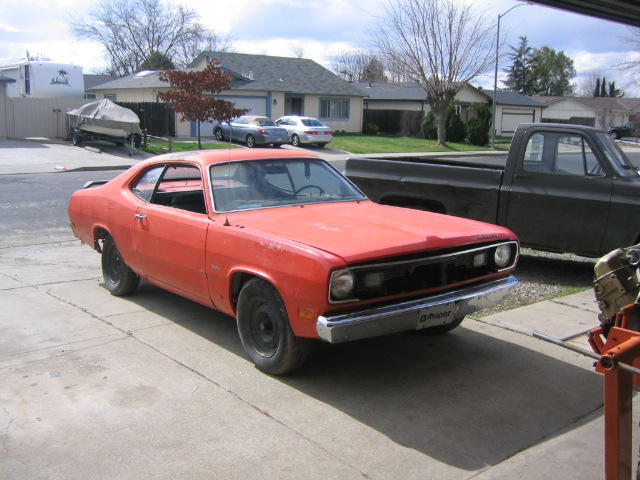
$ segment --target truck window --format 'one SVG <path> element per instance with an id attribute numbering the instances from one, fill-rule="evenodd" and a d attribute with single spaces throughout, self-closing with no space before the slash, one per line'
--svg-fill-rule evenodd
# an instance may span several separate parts
<path id="1" fill-rule="evenodd" d="M 593 151 L 584 137 L 578 134 L 571 134 L 555 132 L 536 132 L 529 138 L 525 152 L 523 166 L 524 171 L 584 176 L 585 175 L 602 175 L 602 169 Z"/>

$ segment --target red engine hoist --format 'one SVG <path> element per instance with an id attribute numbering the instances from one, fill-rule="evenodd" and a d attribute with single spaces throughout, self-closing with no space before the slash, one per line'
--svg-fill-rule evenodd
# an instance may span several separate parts
<path id="1" fill-rule="evenodd" d="M 630 479 L 632 474 L 632 404 L 633 386 L 640 384 L 640 244 L 635 246 L 616 250 L 601 258 L 595 265 L 594 291 L 601 312 L 599 316 L 601 323 L 599 327 L 561 339 L 557 339 L 535 332 L 534 336 L 596 359 L 595 370 L 604 375 L 605 468 L 605 480 Z M 588 341 L 594 353 L 566 343 L 572 339 L 585 333 L 588 335 Z M 636 468 L 635 480 L 640 480 L 640 461 Z"/>

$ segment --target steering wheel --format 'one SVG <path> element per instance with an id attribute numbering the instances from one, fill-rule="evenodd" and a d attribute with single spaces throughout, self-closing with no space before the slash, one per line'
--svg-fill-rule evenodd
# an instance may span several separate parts
<path id="1" fill-rule="evenodd" d="M 323 189 L 319 186 L 310 184 L 308 185 L 306 185 L 296 190 L 295 190 L 294 194 L 297 195 L 301 192 L 307 189 L 314 188 L 318 190 L 320 195 L 321 195 L 325 193 Z"/>

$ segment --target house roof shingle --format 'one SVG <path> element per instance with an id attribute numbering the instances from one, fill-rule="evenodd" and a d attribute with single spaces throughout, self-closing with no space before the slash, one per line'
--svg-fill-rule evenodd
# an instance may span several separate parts
<path id="1" fill-rule="evenodd" d="M 312 60 L 308 59 L 234 53 L 226 52 L 203 52 L 188 66 L 187 70 L 198 63 L 202 58 L 216 59 L 223 69 L 233 74 L 235 78 L 232 82 L 232 90 L 284 92 L 290 94 L 309 94 L 347 96 L 364 96 L 360 89 L 339 77 Z M 156 71 L 150 71 L 128 76 L 99 85 L 100 89 L 150 89 L 167 88 L 169 84 L 159 81 Z"/>
<path id="2" fill-rule="evenodd" d="M 596 111 L 606 110 L 620 112 L 634 113 L 640 110 L 640 99 L 636 98 L 626 98 L 598 97 L 594 98 L 584 97 L 570 97 L 548 96 L 537 96 L 533 97 L 529 97 L 537 100 L 547 105 L 559 102 L 565 100 L 569 100 L 579 104 L 589 109 Z"/>
<path id="3" fill-rule="evenodd" d="M 352 85 L 357 86 L 368 98 L 376 100 L 403 100 L 426 101 L 427 97 L 424 89 L 414 82 L 400 83 L 372 82 L 357 82 Z"/>
<path id="4" fill-rule="evenodd" d="M 544 107 L 545 103 L 537 101 L 530 97 L 521 94 L 517 92 L 502 90 L 496 90 L 496 104 L 501 105 L 523 106 L 538 107 Z M 488 96 L 492 101 L 493 97 L 493 90 L 479 89 L 477 90 Z"/>

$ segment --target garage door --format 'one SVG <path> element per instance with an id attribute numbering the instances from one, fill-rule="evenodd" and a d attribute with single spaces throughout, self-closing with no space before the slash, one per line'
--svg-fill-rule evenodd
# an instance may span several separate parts
<path id="1" fill-rule="evenodd" d="M 266 115 L 267 97 L 226 97 L 216 97 L 229 101 L 234 102 L 236 108 L 242 108 L 251 109 L 247 114 L 254 115 Z M 216 123 L 202 122 L 201 125 L 201 136 L 213 136 L 213 131 Z M 194 137 L 197 134 L 196 125 L 193 121 L 191 130 Z"/>
<path id="2" fill-rule="evenodd" d="M 517 126 L 521 123 L 531 123 L 535 121 L 535 109 L 514 109 L 504 108 L 502 111 L 501 134 L 513 134 Z"/>

